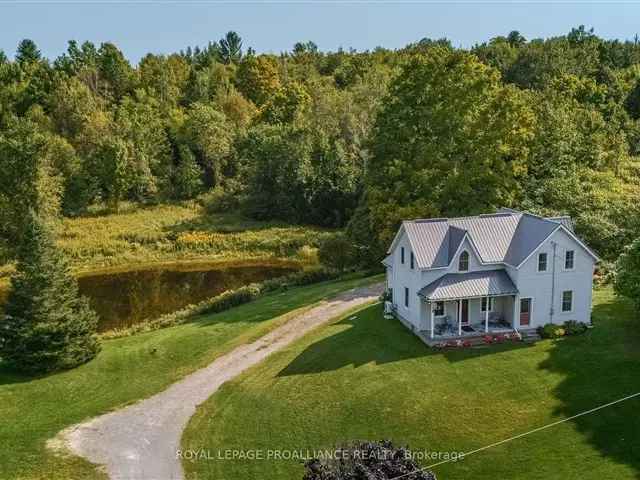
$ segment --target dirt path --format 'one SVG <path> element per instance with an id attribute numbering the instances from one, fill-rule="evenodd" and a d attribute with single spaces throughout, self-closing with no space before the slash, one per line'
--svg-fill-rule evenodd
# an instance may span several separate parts
<path id="1" fill-rule="evenodd" d="M 177 480 L 183 478 L 181 463 L 175 456 L 180 447 L 181 435 L 188 421 L 195 412 L 197 406 L 206 400 L 224 383 L 232 379 L 248 368 L 258 363 L 274 352 L 284 347 L 314 328 L 355 307 L 374 300 L 382 291 L 382 283 L 347 291 L 302 313 L 251 344 L 243 345 L 220 357 L 206 367 L 191 374 L 159 394 L 120 410 L 93 419 L 65 430 L 62 434 L 66 443 L 74 453 L 105 467 L 111 480 Z"/>

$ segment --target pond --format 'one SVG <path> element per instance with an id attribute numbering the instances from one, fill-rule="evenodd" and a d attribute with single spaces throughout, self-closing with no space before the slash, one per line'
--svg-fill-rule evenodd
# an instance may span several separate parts
<path id="1" fill-rule="evenodd" d="M 99 332 L 130 326 L 143 320 L 157 317 L 163 314 L 178 310 L 187 305 L 196 303 L 219 294 L 226 290 L 284 275 L 299 270 L 297 264 L 286 262 L 281 263 L 248 263 L 236 265 L 213 265 L 209 264 L 183 265 L 177 264 L 160 268 L 149 268 L 81 275 L 78 279 L 80 292 L 88 297 L 92 306 L 100 317 Z M 7 294 L 6 287 L 0 293 L 0 302 L 4 303 Z"/>

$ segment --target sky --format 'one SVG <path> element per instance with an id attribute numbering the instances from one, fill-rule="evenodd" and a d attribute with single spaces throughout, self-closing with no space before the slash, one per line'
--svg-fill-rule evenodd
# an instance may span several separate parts
<path id="1" fill-rule="evenodd" d="M 434 2 L 422 0 L 390 1 L 284 0 L 264 2 L 201 0 L 174 1 L 158 0 L 139 0 L 132 2 L 121 0 L 68 0 L 64 2 L 45 0 L 0 0 L 0 48 L 12 58 L 17 44 L 22 38 L 30 38 L 36 42 L 44 55 L 52 59 L 65 52 L 68 40 L 89 40 L 97 44 L 107 41 L 114 42 L 131 62 L 136 62 L 147 53 L 173 53 L 190 46 L 203 45 L 220 38 L 231 29 L 241 34 L 244 47 L 252 46 L 256 51 L 277 53 L 290 49 L 298 41 L 312 40 L 324 51 L 351 47 L 362 50 L 378 47 L 399 48 L 425 37 L 450 39 L 455 46 L 468 47 L 513 30 L 518 30 L 527 38 L 543 38 L 567 33 L 572 27 L 583 24 L 605 38 L 632 39 L 640 30 L 640 3 L 550 2 L 527 3 L 510 1 L 490 2 Z"/>

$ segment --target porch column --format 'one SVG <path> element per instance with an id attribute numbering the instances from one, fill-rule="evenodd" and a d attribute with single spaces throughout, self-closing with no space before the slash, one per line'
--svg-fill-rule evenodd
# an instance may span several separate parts
<path id="1" fill-rule="evenodd" d="M 434 314 L 433 303 L 428 303 L 429 307 L 430 317 L 430 338 L 434 340 Z"/>
<path id="2" fill-rule="evenodd" d="M 461 313 L 462 315 L 462 300 L 458 300 L 458 333 L 460 337 L 462 334 Z"/>
<path id="3" fill-rule="evenodd" d="M 512 328 L 517 331 L 517 329 L 516 325 L 520 326 L 519 325 L 519 320 L 518 316 L 519 308 L 519 295 L 514 295 L 513 298 L 513 311 Z"/>
<path id="4" fill-rule="evenodd" d="M 485 333 L 488 333 L 489 329 L 489 325 L 488 321 L 489 317 L 489 310 L 490 300 L 488 295 L 486 298 L 485 321 Z"/>

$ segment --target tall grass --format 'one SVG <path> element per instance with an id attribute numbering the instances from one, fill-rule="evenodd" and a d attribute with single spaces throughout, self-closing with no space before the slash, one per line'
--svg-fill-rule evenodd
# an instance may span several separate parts
<path id="1" fill-rule="evenodd" d="M 317 262 L 313 252 L 323 237 L 330 235 L 328 231 L 306 226 L 293 226 L 281 223 L 254 221 L 232 213 L 220 214 L 207 214 L 197 201 L 184 203 L 146 207 L 127 206 L 119 213 L 106 213 L 98 212 L 84 217 L 62 220 L 59 230 L 59 244 L 69 257 L 75 269 L 79 271 L 126 265 L 188 260 L 227 261 L 274 258 L 298 260 L 307 263 Z M 10 273 L 10 268 L 0 266 L 0 275 Z"/>

